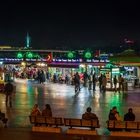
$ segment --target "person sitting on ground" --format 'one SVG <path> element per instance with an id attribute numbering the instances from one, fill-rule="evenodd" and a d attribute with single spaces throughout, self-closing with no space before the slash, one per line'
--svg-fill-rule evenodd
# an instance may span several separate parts
<path id="1" fill-rule="evenodd" d="M 89 120 L 98 120 L 98 117 L 96 116 L 97 115 L 91 112 L 91 107 L 88 107 L 86 111 L 82 116 L 82 119 Z"/>
<path id="2" fill-rule="evenodd" d="M 45 108 L 42 112 L 42 116 L 51 117 L 52 117 L 52 113 L 51 108 L 49 104 L 47 104 L 46 103 Z"/>
<path id="3" fill-rule="evenodd" d="M 124 115 L 124 121 L 135 121 L 135 114 L 133 112 L 132 108 L 129 108 L 128 111 L 129 112 Z"/>
<path id="4" fill-rule="evenodd" d="M 0 119 L 3 123 L 5 128 L 6 126 L 7 128 L 7 123 L 8 119 L 5 117 L 5 113 L 1 112 L 1 109 L 0 111 Z"/>
<path id="5" fill-rule="evenodd" d="M 35 104 L 31 112 L 31 116 L 37 116 L 41 115 L 40 108 L 39 110 L 38 104 Z"/>

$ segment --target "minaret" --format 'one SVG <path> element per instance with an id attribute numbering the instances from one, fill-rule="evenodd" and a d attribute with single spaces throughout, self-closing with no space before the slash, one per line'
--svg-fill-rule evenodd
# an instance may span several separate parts
<path id="1" fill-rule="evenodd" d="M 27 31 L 26 42 L 25 49 L 28 49 L 32 47 L 30 47 L 31 43 L 31 37 L 30 37 L 28 32 Z"/>

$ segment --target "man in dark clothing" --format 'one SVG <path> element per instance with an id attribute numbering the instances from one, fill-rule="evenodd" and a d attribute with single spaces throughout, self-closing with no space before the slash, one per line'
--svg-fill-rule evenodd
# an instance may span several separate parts
<path id="1" fill-rule="evenodd" d="M 97 90 L 96 89 L 96 85 L 97 79 L 96 78 L 96 74 L 94 73 L 92 77 L 93 87 L 93 91 Z"/>
<path id="2" fill-rule="evenodd" d="M 132 108 L 129 108 L 128 111 L 129 112 L 124 115 L 124 121 L 135 121 L 135 114 L 133 112 Z"/>
<path id="3" fill-rule="evenodd" d="M 75 92 L 80 91 L 80 77 L 77 71 L 76 74 L 74 76 L 74 80 L 75 88 Z"/>
<path id="4" fill-rule="evenodd" d="M 10 82 L 9 82 L 5 85 L 4 90 L 4 91 L 6 95 L 6 107 L 8 104 L 8 100 L 9 102 L 9 106 L 12 107 L 12 96 L 13 90 L 14 88 L 12 83 Z"/>
<path id="5" fill-rule="evenodd" d="M 82 119 L 89 120 L 98 120 L 98 117 L 95 115 L 97 114 L 91 113 L 91 109 L 92 108 L 88 107 L 86 112 L 82 115 Z"/>
<path id="6" fill-rule="evenodd" d="M 103 75 L 101 74 L 98 80 L 99 82 L 99 87 L 101 93 L 102 90 L 102 83 Z"/>

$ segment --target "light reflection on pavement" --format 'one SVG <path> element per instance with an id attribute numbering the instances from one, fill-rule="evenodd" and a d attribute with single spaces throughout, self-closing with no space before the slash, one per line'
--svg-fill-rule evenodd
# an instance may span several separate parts
<path id="1" fill-rule="evenodd" d="M 5 106 L 5 96 L 4 94 L 0 94 L 0 108 L 2 112 L 5 112 L 9 120 L 8 125 L 10 127 L 30 127 L 29 117 L 28 117 L 33 106 L 36 102 L 38 104 L 41 110 L 43 109 L 45 104 L 47 103 L 51 105 L 53 116 L 60 117 L 64 117 L 81 118 L 82 114 L 85 112 L 87 107 L 89 106 L 91 107 L 93 112 L 96 113 L 99 119 L 101 126 L 106 126 L 106 120 L 108 119 L 108 115 L 109 111 L 113 106 L 117 106 L 121 116 L 122 116 L 126 113 L 128 108 L 131 107 L 134 109 L 134 113 L 136 114 L 136 120 L 140 121 L 140 93 L 138 88 L 136 93 L 134 90 L 130 92 L 126 94 L 127 93 L 116 93 L 107 91 L 105 94 L 99 92 L 99 90 L 97 86 L 97 91 L 93 92 L 94 91 L 88 91 L 88 89 L 83 87 L 82 88 L 80 92 L 76 97 L 74 91 L 74 86 L 62 84 L 52 83 L 39 84 L 24 80 L 23 81 L 19 80 L 21 81 L 16 81 L 16 93 L 13 97 L 13 107 L 11 108 Z"/>

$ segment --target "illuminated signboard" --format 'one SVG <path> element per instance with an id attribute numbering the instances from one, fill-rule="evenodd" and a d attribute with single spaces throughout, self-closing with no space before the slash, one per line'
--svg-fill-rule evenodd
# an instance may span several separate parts
<path id="1" fill-rule="evenodd" d="M 52 62 L 56 62 L 67 63 L 85 63 L 83 62 L 88 63 L 107 63 L 110 61 L 108 60 L 102 60 L 90 59 L 84 60 L 80 58 L 81 59 L 52 59 Z M 24 61 L 33 62 L 40 61 L 47 62 L 47 60 L 43 58 L 36 59 L 34 58 L 25 58 L 27 59 L 19 58 L 0 58 L 0 61 L 7 62 L 11 62 L 9 61 L 13 62 L 17 62 Z"/>

